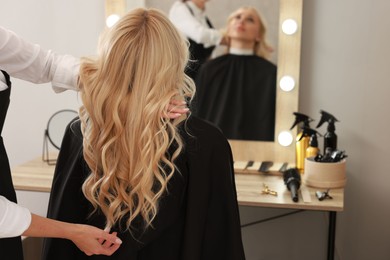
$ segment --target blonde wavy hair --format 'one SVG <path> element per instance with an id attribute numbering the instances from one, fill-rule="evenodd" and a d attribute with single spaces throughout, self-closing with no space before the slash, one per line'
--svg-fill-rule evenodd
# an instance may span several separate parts
<path id="1" fill-rule="evenodd" d="M 177 129 L 178 124 L 185 119 L 169 120 L 167 108 L 172 98 L 181 99 L 192 98 L 195 90 L 193 81 L 183 73 L 188 60 L 188 43 L 178 32 L 165 15 L 156 10 L 139 8 L 127 13 L 120 21 L 100 37 L 97 58 L 82 58 L 80 72 L 80 94 L 83 104 L 79 111 L 83 135 L 84 158 L 91 172 L 82 187 L 83 193 L 96 209 L 100 209 L 106 217 L 107 227 L 126 219 L 126 228 L 131 231 L 131 225 L 136 217 L 141 216 L 144 221 L 145 228 L 151 224 L 158 211 L 158 201 L 167 189 L 167 183 L 176 171 L 174 162 L 184 147 Z M 172 154 L 167 152 L 170 147 L 174 148 Z"/>
<path id="2" fill-rule="evenodd" d="M 273 50 L 272 46 L 268 43 L 266 36 L 266 32 L 267 32 L 266 26 L 258 11 L 255 7 L 248 6 L 244 6 L 239 8 L 229 15 L 228 19 L 227 20 L 227 25 L 225 30 L 224 30 L 226 35 L 227 34 L 229 25 L 232 20 L 240 11 L 244 10 L 248 10 L 253 12 L 259 21 L 260 26 L 259 29 L 260 40 L 256 42 L 255 41 L 254 51 L 256 55 L 266 59 L 269 59 L 273 51 Z"/>

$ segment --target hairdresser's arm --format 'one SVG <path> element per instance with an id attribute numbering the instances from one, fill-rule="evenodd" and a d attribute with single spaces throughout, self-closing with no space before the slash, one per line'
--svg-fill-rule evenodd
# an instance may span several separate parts
<path id="1" fill-rule="evenodd" d="M 42 217 L 31 213 L 32 219 L 31 224 L 27 230 L 22 234 L 24 235 L 34 237 L 52 237 L 69 239 L 83 252 L 88 255 L 98 254 L 111 255 L 118 249 L 121 243 L 121 239 L 117 238 L 115 233 L 110 234 L 98 228 L 88 225 L 72 224 Z"/>
<path id="2" fill-rule="evenodd" d="M 0 28 L 0 69 L 4 70 L 12 76 L 17 78 L 35 83 L 41 83 L 52 82 L 53 89 L 57 92 L 63 91 L 67 89 L 77 90 L 77 82 L 79 70 L 79 59 L 69 55 L 60 55 L 56 54 L 51 51 L 44 50 L 38 45 L 26 41 L 13 32 L 1 27 Z"/>
<path id="3" fill-rule="evenodd" d="M 84 225 L 66 223 L 46 218 L 33 214 L 31 214 L 29 210 L 8 200 L 4 197 L 0 195 L 0 238 L 14 237 L 22 235 L 36 237 L 53 237 L 69 239 L 75 243 L 77 247 L 88 255 L 95 254 L 99 254 L 112 255 L 119 247 L 121 241 L 117 239 L 116 234 L 109 234 L 102 230 L 95 227 Z M 107 241 L 102 244 L 105 239 Z"/>
<path id="4" fill-rule="evenodd" d="M 80 60 L 70 55 L 59 55 L 49 51 L 44 50 L 38 45 L 26 41 L 13 32 L 6 29 L 0 26 L 0 69 L 5 71 L 13 77 L 29 81 L 35 83 L 41 83 L 52 82 L 53 89 L 57 92 L 61 92 L 69 89 L 78 90 L 77 84 L 79 72 Z M 173 119 L 178 117 L 182 114 L 189 112 L 184 104 L 178 104 L 173 100 L 168 109 L 168 117 Z M 0 77 L 0 87 L 0 91 L 7 88 L 6 84 L 1 84 L 5 81 L 4 77 Z"/>
<path id="5" fill-rule="evenodd" d="M 223 37 L 222 33 L 215 29 L 206 27 L 193 16 L 186 5 L 186 4 L 179 1 L 176 1 L 171 8 L 169 14 L 169 18 L 174 25 L 187 37 L 193 40 L 198 43 L 202 44 L 206 47 L 217 45 L 222 43 Z"/>

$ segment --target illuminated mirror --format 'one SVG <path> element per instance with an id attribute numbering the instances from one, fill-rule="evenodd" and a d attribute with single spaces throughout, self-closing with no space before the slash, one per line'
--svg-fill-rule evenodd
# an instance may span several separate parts
<path id="1" fill-rule="evenodd" d="M 296 133 L 289 132 L 292 136 L 290 145 L 283 146 L 277 141 L 281 132 L 288 131 L 294 121 L 293 112 L 298 111 L 299 78 L 300 66 L 301 33 L 302 11 L 303 0 L 279 0 L 279 16 L 277 32 L 277 39 L 278 43 L 276 49 L 277 55 L 274 57 L 277 62 L 278 70 L 277 81 L 279 86 L 283 77 L 288 76 L 293 79 L 294 85 L 288 92 L 276 86 L 277 90 L 275 135 L 275 142 L 244 141 L 236 140 L 230 140 L 235 161 L 263 161 L 286 162 L 294 164 L 295 158 L 295 148 L 293 143 Z M 151 7 L 158 8 L 167 13 L 171 5 L 175 1 L 143 0 L 126 0 L 127 9 L 131 9 L 137 7 Z M 225 7 L 231 4 L 250 5 L 257 7 L 257 3 L 264 2 L 261 0 L 255 0 L 251 1 L 247 0 L 230 0 L 224 2 L 223 6 Z M 282 31 L 282 24 L 287 20 L 290 29 L 287 34 Z M 220 1 L 210 1 L 207 5 L 215 4 L 220 6 Z M 258 8 L 263 16 L 265 12 L 260 8 Z M 235 8 L 225 15 L 227 17 Z M 269 28 L 269 21 L 267 20 Z"/>

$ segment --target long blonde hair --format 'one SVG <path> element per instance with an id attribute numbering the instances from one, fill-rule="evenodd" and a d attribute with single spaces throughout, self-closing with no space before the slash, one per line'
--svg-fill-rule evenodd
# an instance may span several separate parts
<path id="1" fill-rule="evenodd" d="M 159 198 L 167 189 L 167 183 L 176 170 L 174 162 L 182 150 L 183 144 L 177 129 L 180 120 L 168 120 L 167 107 L 172 98 L 183 99 L 194 95 L 194 85 L 191 79 L 183 73 L 188 59 L 188 43 L 178 32 L 165 15 L 156 10 L 139 8 L 128 13 L 102 36 L 99 43 L 97 59 L 83 58 L 80 70 L 80 86 L 83 105 L 80 109 L 80 113 L 83 135 L 84 158 L 92 172 L 82 186 L 85 197 L 91 202 L 95 209 L 99 208 L 107 218 L 107 226 L 111 226 L 121 220 L 126 220 L 126 228 L 131 231 L 131 224 L 137 216 L 141 216 L 146 227 L 150 225 L 157 213 Z M 166 151 L 174 144 L 174 152 L 170 154 Z"/>
<path id="2" fill-rule="evenodd" d="M 228 19 L 227 20 L 227 28 L 225 29 L 225 33 L 227 33 L 227 29 L 229 26 L 231 21 L 237 14 L 239 12 L 242 10 L 247 10 L 251 11 L 255 14 L 259 21 L 260 26 L 259 29 L 259 41 L 256 42 L 254 48 L 254 52 L 256 55 L 266 59 L 269 59 L 273 51 L 273 50 L 272 46 L 268 43 L 266 36 L 267 29 L 265 23 L 261 17 L 258 10 L 256 8 L 249 6 L 244 6 L 239 8 L 229 15 Z"/>

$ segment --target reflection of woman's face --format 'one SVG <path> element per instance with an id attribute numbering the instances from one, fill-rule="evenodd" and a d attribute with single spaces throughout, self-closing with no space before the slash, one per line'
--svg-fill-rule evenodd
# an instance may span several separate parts
<path id="1" fill-rule="evenodd" d="M 253 10 L 247 9 L 239 9 L 233 16 L 230 21 L 228 27 L 228 37 L 232 40 L 245 42 L 253 44 L 260 39 L 260 21 L 257 15 Z"/>

